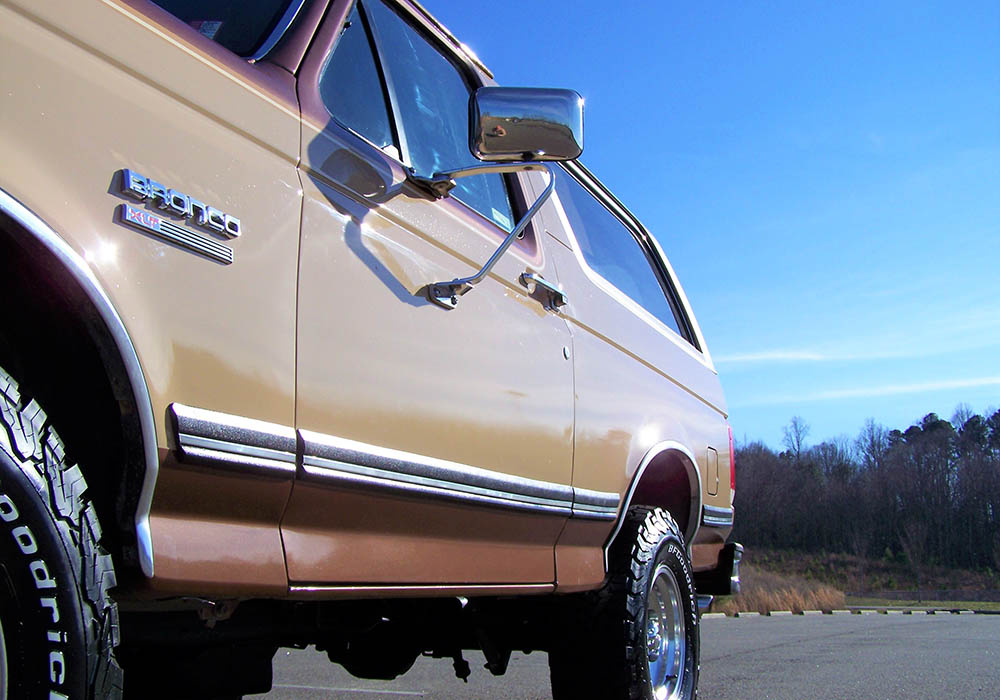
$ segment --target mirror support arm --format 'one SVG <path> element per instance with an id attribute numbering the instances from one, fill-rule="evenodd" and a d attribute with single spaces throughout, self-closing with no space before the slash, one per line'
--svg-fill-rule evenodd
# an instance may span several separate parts
<path id="1" fill-rule="evenodd" d="M 527 225 L 549 198 L 554 188 L 555 176 L 554 170 L 544 163 L 534 162 L 478 165 L 459 170 L 436 174 L 431 178 L 417 178 L 411 175 L 411 179 L 432 190 L 436 198 L 446 197 L 455 184 L 456 178 L 485 173 L 506 173 L 543 170 L 549 173 L 548 184 L 542 193 L 527 211 L 489 259 L 478 272 L 471 276 L 447 282 L 440 282 L 429 284 L 425 288 L 429 300 L 447 309 L 455 308 L 460 297 L 469 291 L 486 277 L 497 262 L 523 232 Z"/>
<path id="2" fill-rule="evenodd" d="M 452 171 L 437 173 L 431 177 L 423 177 L 415 174 L 412 168 L 408 170 L 408 179 L 416 185 L 430 194 L 437 199 L 448 197 L 456 184 L 453 180 L 473 175 L 522 172 L 533 171 L 551 171 L 545 163 L 541 162 L 526 161 L 513 163 L 495 163 L 479 164 Z"/>

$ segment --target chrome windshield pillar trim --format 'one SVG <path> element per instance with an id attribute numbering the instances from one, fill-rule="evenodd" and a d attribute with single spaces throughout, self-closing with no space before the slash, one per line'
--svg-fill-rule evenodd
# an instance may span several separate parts
<path id="1" fill-rule="evenodd" d="M 702 509 L 702 523 L 707 526 L 714 527 L 731 527 L 734 523 L 734 509 L 730 507 L 717 507 L 708 505 L 704 505 Z"/>
<path id="2" fill-rule="evenodd" d="M 701 475 L 694 455 L 686 446 L 676 441 L 668 440 L 656 444 L 647 451 L 633 475 L 630 485 L 617 518 L 616 526 L 607 540 L 604 549 L 605 570 L 608 570 L 610 546 L 619 533 L 635 492 L 645 471 L 655 458 L 664 453 L 673 451 L 682 454 L 686 470 L 692 478 L 692 489 L 689 521 L 687 530 L 684 534 L 686 547 L 690 557 L 691 548 L 701 524 L 701 518 L 693 516 L 702 512 L 703 500 L 703 488 Z"/>
<path id="3" fill-rule="evenodd" d="M 296 472 L 297 444 L 295 430 L 289 427 L 174 403 L 167 409 L 176 431 L 178 452 L 182 461 L 280 478 L 293 478 Z"/>
<path id="4" fill-rule="evenodd" d="M 101 284 L 81 255 L 34 213 L 0 188 L 0 212 L 9 217 L 40 242 L 65 268 L 80 286 L 98 311 L 116 345 L 130 384 L 137 409 L 143 448 L 145 471 L 134 520 L 139 562 L 143 575 L 152 578 L 154 574 L 154 559 L 149 520 L 149 514 L 159 467 L 155 422 L 150 395 L 138 355 L 123 322 Z"/>
<path id="5" fill-rule="evenodd" d="M 300 429 L 303 449 L 303 472 L 317 480 L 445 498 L 491 506 L 510 508 L 554 515 L 568 516 L 572 512 L 573 490 L 570 486 L 534 480 L 430 457 L 367 444 Z"/>
<path id="6" fill-rule="evenodd" d="M 258 49 L 250 56 L 246 58 L 247 62 L 254 63 L 265 57 L 277 44 L 294 21 L 305 3 L 305 0 L 292 0 L 284 13 L 277 23 L 272 31 Z"/>

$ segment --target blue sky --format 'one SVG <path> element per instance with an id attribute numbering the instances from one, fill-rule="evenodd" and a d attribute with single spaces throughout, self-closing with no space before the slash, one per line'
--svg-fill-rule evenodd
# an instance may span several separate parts
<path id="1" fill-rule="evenodd" d="M 723 380 L 735 435 L 780 446 L 783 425 L 798 414 L 811 426 L 809 443 L 858 431 L 867 417 L 901 430 L 932 410 L 947 418 L 963 401 L 979 412 L 1000 406 L 1000 8 L 996 0 L 937 2 L 663 2 L 613 3 L 511 0 L 500 4 L 426 0 L 425 5 L 492 67 L 500 84 L 574 87 L 586 98 L 584 162 L 636 213 L 663 244 L 693 306 Z"/>

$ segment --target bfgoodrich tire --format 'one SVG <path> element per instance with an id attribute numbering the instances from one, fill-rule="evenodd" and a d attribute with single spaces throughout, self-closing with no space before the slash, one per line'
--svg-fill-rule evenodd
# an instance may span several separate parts
<path id="1" fill-rule="evenodd" d="M 121 697 L 121 672 L 113 655 L 118 639 L 117 609 L 109 594 L 115 579 L 111 558 L 100 546 L 101 532 L 93 504 L 85 497 L 86 483 L 78 466 L 67 463 L 63 443 L 36 402 L 23 399 L 16 382 L 0 367 L 0 626 L 3 636 L 0 645 L 0 668 L 6 670 L 0 688 L 0 700 L 101 700 Z"/>
<path id="2" fill-rule="evenodd" d="M 568 607 L 549 655 L 554 700 L 589 698 L 615 700 L 694 700 L 697 696 L 700 639 L 692 571 L 679 528 L 668 513 L 658 508 L 635 507 L 628 511 L 624 525 L 610 552 L 610 579 L 601 591 L 580 596 Z"/>

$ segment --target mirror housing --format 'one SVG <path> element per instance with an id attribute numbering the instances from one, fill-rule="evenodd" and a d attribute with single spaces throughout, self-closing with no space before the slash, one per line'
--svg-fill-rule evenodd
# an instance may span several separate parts
<path id="1" fill-rule="evenodd" d="M 581 155 L 583 148 L 583 99 L 576 91 L 565 89 L 500 87 L 491 86 L 478 88 L 470 100 L 470 149 L 478 159 L 490 162 L 558 161 L 573 160 Z"/>

